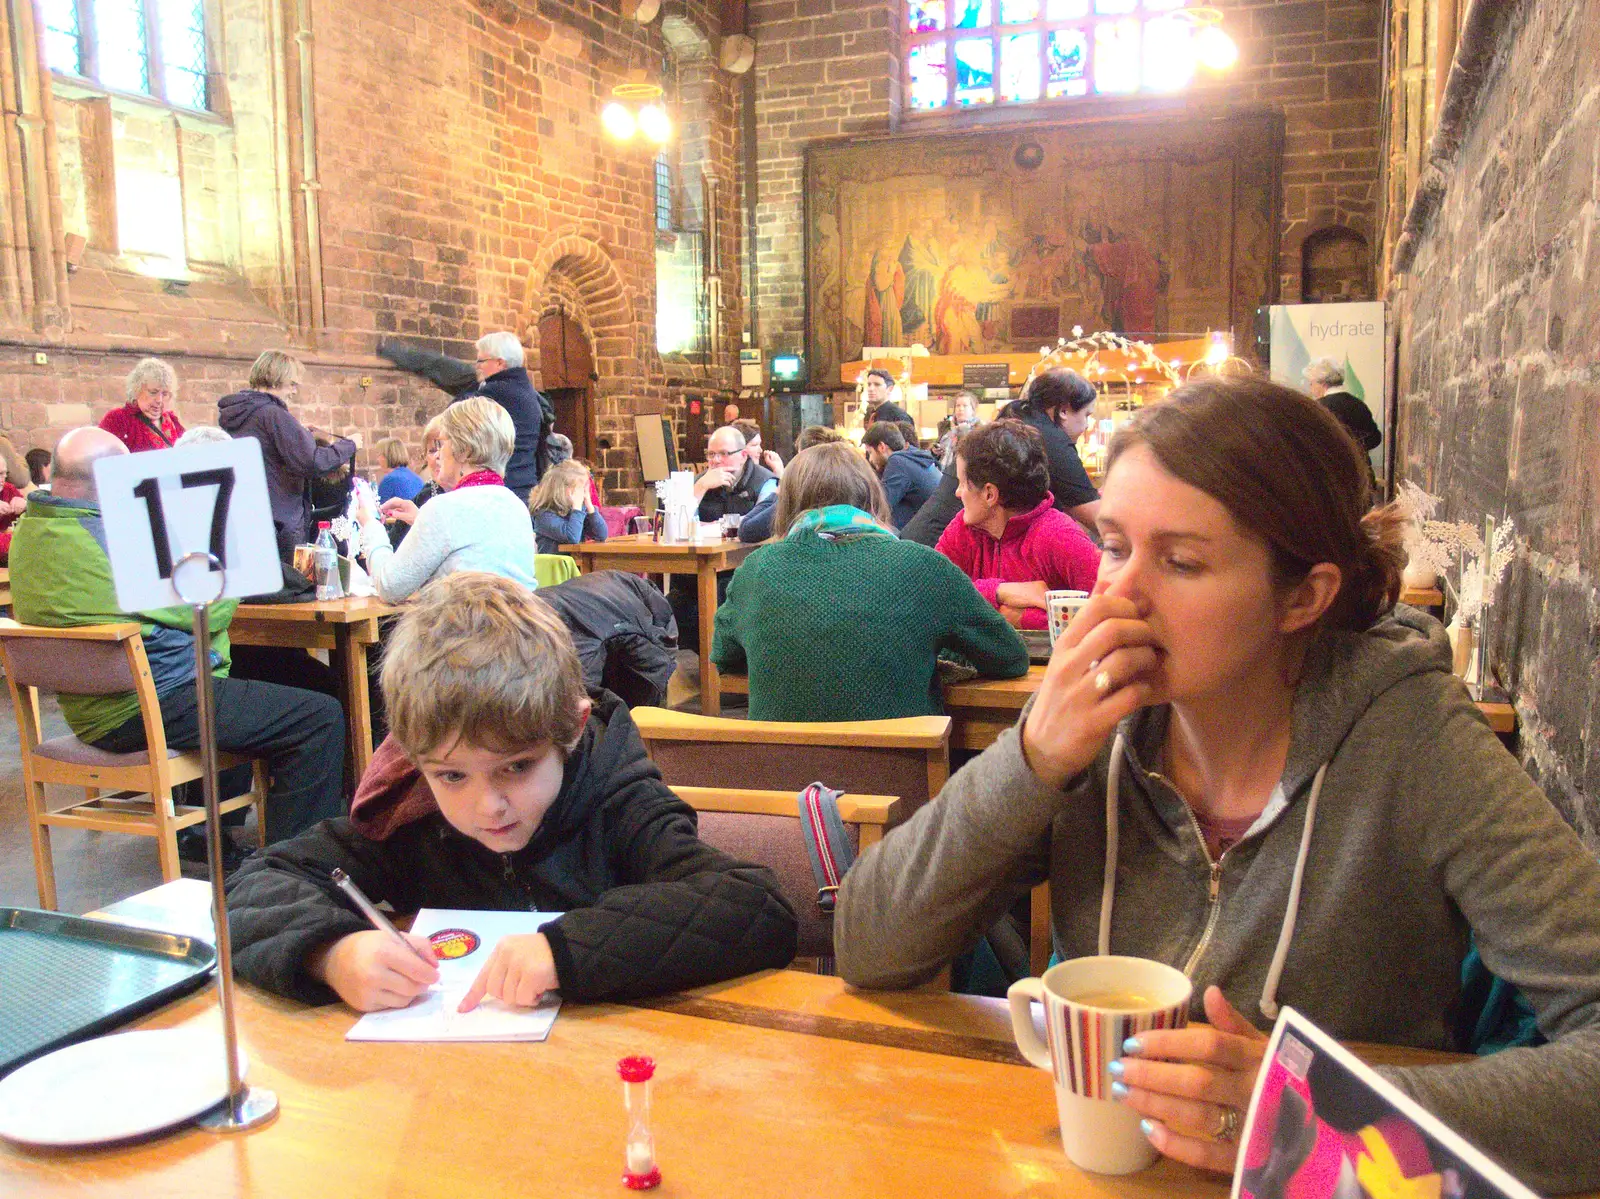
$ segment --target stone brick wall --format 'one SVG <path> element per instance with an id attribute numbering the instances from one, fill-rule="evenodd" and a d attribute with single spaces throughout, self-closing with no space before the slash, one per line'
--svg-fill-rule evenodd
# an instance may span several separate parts
<path id="1" fill-rule="evenodd" d="M 1219 0 L 1225 27 L 1241 47 L 1240 63 L 1222 78 L 1199 79 L 1185 95 L 1169 98 L 1095 99 L 1009 111 L 915 114 L 902 104 L 900 45 L 905 19 L 899 0 L 753 0 L 749 11 L 756 40 L 758 187 L 756 246 L 759 340 L 767 352 L 799 348 L 804 338 L 802 163 L 806 143 L 839 136 L 945 129 L 1044 119 L 1257 106 L 1280 109 L 1286 117 L 1280 269 L 1282 301 L 1298 302 L 1301 288 L 1300 245 L 1309 234 L 1336 225 L 1352 229 L 1372 245 L 1379 179 L 1381 6 L 1376 0 Z"/>
<path id="2" fill-rule="evenodd" d="M 232 125 L 171 116 L 154 106 L 118 121 L 115 167 L 122 175 L 145 167 L 183 185 L 183 216 L 195 278 L 184 295 L 136 272 L 127 256 L 92 252 L 70 283 L 75 327 L 47 345 L 48 364 L 33 366 L 36 339 L 21 328 L 0 331 L 0 421 L 22 443 L 47 444 L 60 429 L 121 402 L 121 376 L 145 352 L 171 356 L 184 382 L 180 413 L 187 422 L 214 419 L 214 398 L 239 386 L 259 349 L 287 345 L 312 367 L 299 405 L 306 420 L 419 440 L 420 426 L 444 401 L 443 394 L 393 371 L 373 354 L 380 336 L 398 336 L 467 358 L 480 332 L 510 327 L 531 347 L 529 368 L 537 372 L 537 318 L 559 301 L 592 333 L 597 374 L 594 405 L 604 484 L 632 491 L 637 485 L 631 414 L 682 406 L 686 396 L 727 397 L 735 387 L 743 301 L 738 257 L 740 82 L 706 61 L 719 31 L 717 8 L 705 0 L 675 4 L 670 48 L 660 21 L 643 28 L 604 3 L 568 0 L 307 0 L 301 5 L 228 0 L 222 24 Z M 660 64 L 681 42 L 696 47 L 691 131 L 702 166 L 717 177 L 722 313 L 711 354 L 668 372 L 656 352 L 653 152 L 641 145 L 620 149 L 602 138 L 597 113 L 631 67 Z M 76 108 L 102 101 L 58 96 L 62 172 L 57 184 L 68 220 L 91 223 L 93 161 Z M 297 6 L 310 12 L 312 111 L 300 113 Z M 315 129 L 315 227 L 302 204 L 302 122 Z M 260 102 L 274 86 L 279 112 Z"/>
<path id="3" fill-rule="evenodd" d="M 1431 231 L 1423 241 L 1409 276 L 1399 277 L 1395 311 L 1401 333 L 1399 470 L 1445 501 L 1446 516 L 1479 521 L 1485 513 L 1516 521 L 1519 552 L 1491 613 L 1490 666 L 1519 709 L 1523 763 L 1591 845 L 1600 848 L 1600 475 L 1600 244 L 1594 229 L 1599 194 L 1595 128 L 1600 109 L 1600 1 L 1531 0 L 1517 9 Z"/>

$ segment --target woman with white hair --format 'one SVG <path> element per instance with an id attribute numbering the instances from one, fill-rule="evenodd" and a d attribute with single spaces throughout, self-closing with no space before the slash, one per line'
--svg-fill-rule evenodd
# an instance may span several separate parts
<path id="1" fill-rule="evenodd" d="M 106 414 L 99 427 L 113 434 L 133 452 L 171 448 L 186 431 L 172 408 L 177 388 L 177 377 L 172 367 L 158 358 L 151 357 L 140 360 L 127 377 L 125 384 L 126 403 Z"/>
<path id="2" fill-rule="evenodd" d="M 505 485 L 525 503 L 541 475 L 541 464 L 546 461 L 547 440 L 554 423 L 554 411 L 534 386 L 524 366 L 524 349 L 514 332 L 500 331 L 487 334 L 478 340 L 475 367 L 479 383 L 475 394 L 489 399 L 500 405 L 511 419 L 515 435 L 514 444 L 509 461 L 504 469 Z"/>
<path id="3" fill-rule="evenodd" d="M 394 604 L 412 595 L 431 580 L 462 570 L 490 572 L 536 588 L 533 565 L 536 548 L 529 508 L 505 486 L 504 472 L 515 441 L 515 431 L 507 412 L 485 397 L 470 397 L 451 405 L 430 423 L 424 433 L 425 443 L 439 438 L 437 483 L 444 491 L 421 508 L 405 499 L 389 499 L 377 511 L 365 500 L 358 511 L 362 547 L 375 588 L 383 600 Z M 412 527 L 398 549 L 392 548 L 381 518 L 402 521 Z"/>
<path id="4" fill-rule="evenodd" d="M 1367 404 L 1345 389 L 1345 370 L 1335 359 L 1324 357 L 1311 362 L 1302 372 L 1306 393 L 1334 415 L 1364 453 L 1369 453 L 1381 443 L 1382 435 Z"/>
<path id="5" fill-rule="evenodd" d="M 311 540 L 311 484 L 314 479 L 339 469 L 353 459 L 359 447 L 357 441 L 304 426 L 290 411 L 283 396 L 297 396 L 303 371 L 299 361 L 281 350 L 265 350 L 253 364 L 246 389 L 223 397 L 218 401 L 218 425 L 235 438 L 254 437 L 260 445 L 266 473 L 270 505 L 278 537 L 280 557 L 291 559 L 294 545 Z"/>

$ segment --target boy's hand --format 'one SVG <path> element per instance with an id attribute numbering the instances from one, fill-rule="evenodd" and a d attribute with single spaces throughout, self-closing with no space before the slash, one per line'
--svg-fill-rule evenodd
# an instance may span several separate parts
<path id="1" fill-rule="evenodd" d="M 387 933 L 371 930 L 348 935 L 317 952 L 306 963 L 307 972 L 329 985 L 350 1007 L 363 1012 L 407 1006 L 439 979 L 437 968 L 424 965 L 411 951 L 396 943 Z M 409 942 L 432 961 L 436 956 L 430 944 L 424 937 L 405 934 Z"/>
<path id="2" fill-rule="evenodd" d="M 513 1007 L 532 1007 L 538 1004 L 545 992 L 557 989 L 559 984 L 549 942 L 543 933 L 506 936 L 502 939 L 458 1006 L 458 1012 L 474 1011 L 486 994 Z"/>

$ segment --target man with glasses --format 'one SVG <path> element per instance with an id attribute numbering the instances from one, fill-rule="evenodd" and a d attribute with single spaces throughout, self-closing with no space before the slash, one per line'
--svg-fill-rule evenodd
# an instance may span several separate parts
<path id="1" fill-rule="evenodd" d="M 697 516 L 701 522 L 719 521 L 725 515 L 744 516 L 776 495 L 779 480 L 772 472 L 747 458 L 745 436 L 735 427 L 724 426 L 715 430 L 708 440 L 706 453 L 708 468 L 695 483 L 695 494 L 699 501 Z M 698 638 L 698 596 L 693 577 L 674 575 L 669 595 L 679 627 L 680 645 L 694 645 Z M 732 571 L 718 573 L 718 601 L 723 599 Z"/>

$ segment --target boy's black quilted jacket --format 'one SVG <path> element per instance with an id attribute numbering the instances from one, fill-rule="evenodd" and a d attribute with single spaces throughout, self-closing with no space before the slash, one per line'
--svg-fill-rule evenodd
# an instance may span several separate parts
<path id="1" fill-rule="evenodd" d="M 529 845 L 514 854 L 499 854 L 453 829 L 435 809 L 376 840 L 357 830 L 348 818 L 329 820 L 254 856 L 227 886 L 234 959 L 239 975 L 275 993 L 314 1003 L 331 1002 L 335 994 L 300 968 L 310 953 L 322 944 L 370 927 L 332 885 L 330 871 L 342 866 L 376 904 L 386 900 L 400 914 L 423 907 L 565 912 L 543 929 L 551 944 L 563 997 L 581 1001 L 618 1000 L 669 992 L 789 964 L 795 952 L 797 923 L 770 870 L 736 861 L 697 839 L 695 813 L 668 789 L 648 756 L 627 709 L 615 696 L 597 690 L 594 711 L 568 761 L 561 791 Z"/>

